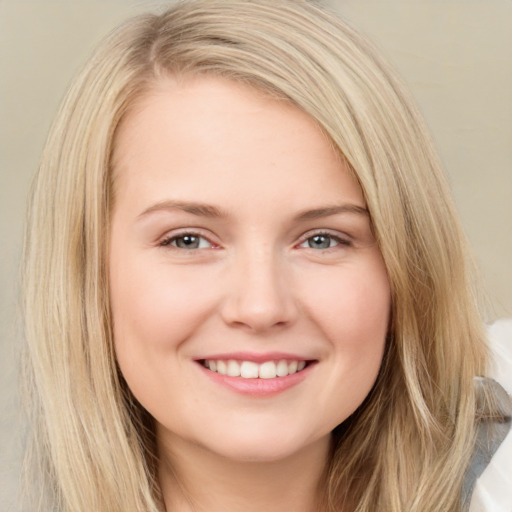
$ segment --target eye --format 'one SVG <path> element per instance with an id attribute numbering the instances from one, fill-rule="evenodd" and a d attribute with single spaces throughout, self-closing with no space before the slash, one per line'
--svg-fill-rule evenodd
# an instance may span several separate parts
<path id="1" fill-rule="evenodd" d="M 304 240 L 298 247 L 307 248 L 322 250 L 329 249 L 341 245 L 347 246 L 351 245 L 350 241 L 329 233 L 317 233 Z"/>
<path id="2" fill-rule="evenodd" d="M 181 234 L 172 236 L 165 239 L 159 244 L 162 246 L 168 246 L 175 247 L 179 249 L 190 250 L 211 248 L 213 244 L 205 238 L 197 234 L 193 233 L 183 233 Z"/>

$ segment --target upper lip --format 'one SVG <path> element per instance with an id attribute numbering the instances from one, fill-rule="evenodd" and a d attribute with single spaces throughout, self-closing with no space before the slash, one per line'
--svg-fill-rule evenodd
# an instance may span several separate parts
<path id="1" fill-rule="evenodd" d="M 315 358 L 305 357 L 300 355 L 282 352 L 269 352 L 263 353 L 241 352 L 232 352 L 228 353 L 223 353 L 213 354 L 195 359 L 199 361 L 210 360 L 227 360 L 250 361 L 257 363 L 263 363 L 269 361 L 289 360 L 292 361 L 311 361 Z"/>

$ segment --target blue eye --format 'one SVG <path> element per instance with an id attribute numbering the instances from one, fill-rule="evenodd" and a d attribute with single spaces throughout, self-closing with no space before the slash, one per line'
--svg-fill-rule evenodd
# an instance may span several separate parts
<path id="1" fill-rule="evenodd" d="M 160 245 L 163 246 L 172 246 L 181 249 L 187 250 L 202 249 L 211 247 L 211 243 L 205 238 L 193 233 L 185 233 L 179 235 L 173 236 L 162 241 Z"/>
<path id="2" fill-rule="evenodd" d="M 321 250 L 332 248 L 340 245 L 344 245 L 346 246 L 351 245 L 349 241 L 341 239 L 342 238 L 326 233 L 319 233 L 314 235 L 307 238 L 304 242 L 300 244 L 300 247 Z"/>

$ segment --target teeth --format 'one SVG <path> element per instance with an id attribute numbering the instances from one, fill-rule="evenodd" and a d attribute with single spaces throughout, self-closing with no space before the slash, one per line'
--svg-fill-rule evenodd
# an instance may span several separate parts
<path id="1" fill-rule="evenodd" d="M 216 362 L 216 372 L 220 374 L 225 375 L 227 372 L 226 364 L 224 361 L 220 360 Z"/>
<path id="2" fill-rule="evenodd" d="M 260 365 L 259 370 L 259 377 L 263 379 L 268 379 L 277 377 L 276 376 L 276 365 L 273 361 L 269 361 Z"/>
<path id="3" fill-rule="evenodd" d="M 276 372 L 277 376 L 281 377 L 286 376 L 289 374 L 287 361 L 283 360 L 280 360 L 277 365 L 276 370 Z"/>
<path id="4" fill-rule="evenodd" d="M 234 360 L 229 360 L 227 364 L 227 375 L 232 377 L 236 377 L 240 376 L 240 366 L 238 362 Z"/>
<path id="5" fill-rule="evenodd" d="M 256 363 L 252 361 L 220 360 L 205 360 L 203 363 L 205 367 L 214 372 L 232 377 L 241 377 L 247 379 L 256 379 L 254 378 L 269 379 L 279 377 L 284 377 L 295 373 L 304 369 L 306 365 L 306 361 L 299 361 L 295 360 L 289 361 L 285 360 L 271 361 L 267 361 L 261 364 Z"/>
<path id="6" fill-rule="evenodd" d="M 259 367 L 257 363 L 249 361 L 244 361 L 241 365 L 241 369 L 240 373 L 241 377 L 246 378 L 258 378 L 259 374 Z"/>

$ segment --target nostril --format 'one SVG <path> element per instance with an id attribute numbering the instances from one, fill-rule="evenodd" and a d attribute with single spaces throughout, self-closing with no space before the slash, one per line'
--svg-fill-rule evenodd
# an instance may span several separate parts
<path id="1" fill-rule="evenodd" d="M 240 274 L 237 280 L 232 282 L 232 286 L 226 287 L 227 291 L 221 312 L 225 322 L 233 327 L 242 328 L 254 332 L 263 332 L 269 329 L 283 328 L 290 325 L 297 316 L 297 309 L 289 287 L 284 285 L 282 276 L 278 274 L 276 269 L 263 269 L 261 264 L 256 267 L 250 263 L 240 267 Z"/>

